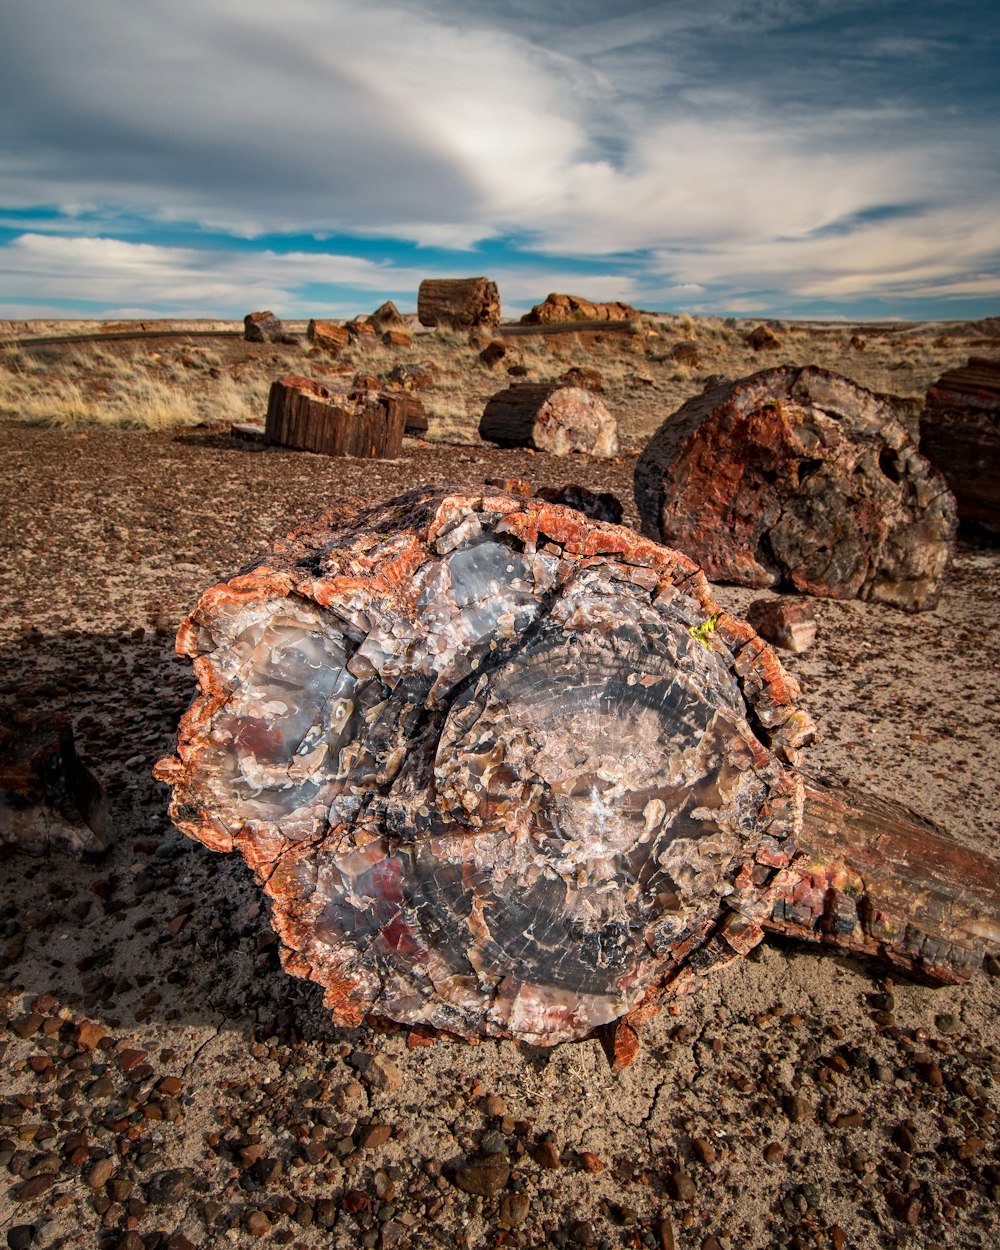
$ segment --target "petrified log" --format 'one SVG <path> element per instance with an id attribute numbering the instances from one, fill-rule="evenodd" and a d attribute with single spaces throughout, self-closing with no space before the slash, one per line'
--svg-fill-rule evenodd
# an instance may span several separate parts
<path id="1" fill-rule="evenodd" d="M 543 383 L 518 383 L 491 397 L 486 404 L 479 426 L 480 437 L 504 447 L 525 446 L 559 455 L 581 452 L 595 457 L 610 458 L 618 452 L 617 423 L 601 399 L 593 391 L 559 382 Z"/>
<path id="2" fill-rule="evenodd" d="M 406 420 L 406 398 L 390 392 L 354 391 L 334 391 L 315 378 L 287 375 L 271 383 L 265 429 L 265 441 L 270 444 L 333 455 L 350 455 L 365 458 L 392 458 L 400 453 Z"/>
<path id="3" fill-rule="evenodd" d="M 0 724 L 0 846 L 36 853 L 56 850 L 79 856 L 104 852 L 112 832 L 108 800 L 102 786 L 77 755 L 70 723 L 65 716 L 44 717 L 36 715 Z"/>
<path id="4" fill-rule="evenodd" d="M 765 325 L 759 325 L 747 335 L 746 340 L 749 346 L 756 351 L 778 350 L 782 345 L 780 337 L 769 327 Z"/>
<path id="5" fill-rule="evenodd" d="M 374 327 L 377 333 L 381 335 L 391 331 L 412 335 L 411 326 L 399 312 L 393 301 L 389 300 L 384 303 L 369 316 L 368 320 Z"/>
<path id="6" fill-rule="evenodd" d="M 944 480 L 921 455 L 888 401 L 845 378 L 816 367 L 780 367 L 713 388 L 692 399 L 662 424 L 640 456 L 635 473 L 636 499 L 644 531 L 684 550 L 701 564 L 709 578 L 760 588 L 787 586 L 815 595 L 879 601 L 912 611 L 934 607 L 953 547 L 956 519 L 954 500 Z"/>
<path id="7" fill-rule="evenodd" d="M 551 292 L 543 302 L 535 306 L 521 318 L 521 325 L 549 325 L 568 322 L 600 322 L 633 321 L 640 317 L 639 311 L 630 305 L 621 301 L 593 302 L 581 297 Z"/>
<path id="8" fill-rule="evenodd" d="M 834 800 L 806 785 L 794 764 L 813 729 L 796 704 L 797 686 L 748 624 L 719 610 L 699 569 L 688 557 L 564 507 L 480 489 L 418 491 L 381 504 L 342 503 L 274 545 L 255 567 L 208 591 L 180 629 L 177 649 L 194 660 L 200 692 L 181 723 L 177 757 L 160 761 L 155 774 L 173 787 L 171 815 L 180 828 L 215 851 L 240 850 L 268 893 L 287 971 L 320 982 L 335 1022 L 352 1025 L 371 1015 L 469 1037 L 492 1034 L 549 1046 L 611 1025 L 611 1051 L 621 1062 L 635 1051 L 635 1026 L 665 995 L 695 986 L 699 974 L 747 951 L 770 926 L 857 945 L 858 938 L 942 979 L 962 979 L 998 943 L 996 865 L 949 844 L 950 867 L 931 881 L 932 860 L 914 887 L 883 872 L 888 887 L 854 899 L 857 924 L 824 926 L 816 921 L 854 888 L 834 873 L 823 838 L 832 827 L 851 838 L 852 822 L 826 819 Z M 929 847 L 927 827 L 875 805 L 875 820 L 900 846 Z M 871 837 L 858 847 L 859 879 L 867 891 Z M 912 927 L 901 933 L 893 917 L 906 914 Z"/>
<path id="9" fill-rule="evenodd" d="M 254 342 L 278 342 L 284 334 L 282 322 L 270 311 L 256 311 L 246 315 L 244 319 L 244 340 Z"/>
<path id="10" fill-rule="evenodd" d="M 384 346 L 395 347 L 409 348 L 412 344 L 412 336 L 408 331 L 388 330 L 381 333 L 381 340 Z"/>
<path id="11" fill-rule="evenodd" d="M 346 326 L 327 321 L 311 319 L 307 327 L 307 339 L 315 345 L 336 354 L 350 342 L 350 332 Z"/>
<path id="12" fill-rule="evenodd" d="M 432 327 L 468 328 L 479 325 L 495 325 L 499 323 L 501 311 L 498 289 L 495 283 L 484 277 L 460 279 L 424 279 L 418 289 L 418 318 L 421 325 Z"/>
<path id="13" fill-rule="evenodd" d="M 993 529 L 1000 529 L 1000 361 L 971 357 L 966 366 L 947 372 L 929 389 L 920 422 L 920 450 L 944 475 L 956 498 L 959 516 L 981 522 Z"/>

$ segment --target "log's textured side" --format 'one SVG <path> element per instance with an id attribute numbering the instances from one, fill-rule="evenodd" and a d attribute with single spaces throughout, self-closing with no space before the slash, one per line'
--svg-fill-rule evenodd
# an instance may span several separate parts
<path id="1" fill-rule="evenodd" d="M 786 366 L 757 373 L 738 382 L 725 382 L 690 400 L 662 424 L 640 456 L 635 473 L 636 500 L 645 533 L 678 547 L 698 561 L 710 579 L 761 588 L 784 586 L 820 596 L 874 600 L 913 611 L 934 608 L 952 552 L 957 521 L 955 503 L 945 480 L 920 453 L 889 401 L 842 377 L 819 368 Z"/>
<path id="2" fill-rule="evenodd" d="M 209 590 L 179 632 L 179 651 L 193 658 L 201 692 L 182 722 L 177 758 L 161 761 L 156 774 L 173 786 L 172 818 L 212 849 L 241 851 L 270 896 L 288 971 L 320 981 L 336 1021 L 354 1024 L 370 1013 L 467 1036 L 502 1035 L 546 1045 L 583 1036 L 657 998 L 667 983 L 752 947 L 770 910 L 769 883 L 793 856 L 803 783 L 791 763 L 812 730 L 793 681 L 749 625 L 718 610 L 695 563 L 628 530 L 543 501 L 479 491 L 419 492 L 373 507 L 341 505 L 273 547 L 256 568 Z"/>

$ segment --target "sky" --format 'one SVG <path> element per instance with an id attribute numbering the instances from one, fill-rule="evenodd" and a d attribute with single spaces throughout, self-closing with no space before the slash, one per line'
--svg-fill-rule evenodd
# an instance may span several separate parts
<path id="1" fill-rule="evenodd" d="M 697 314 L 846 319 L 964 319 L 1000 314 L 1000 4 L 978 0 L 618 0 L 356 0 L 3 0 L 0 51 L 0 317 L 240 317 L 265 307 L 286 318 L 354 316 L 389 300 L 413 312 L 422 278 L 486 275 L 498 283 L 505 315 L 516 317 L 551 291 L 626 301 L 644 309 Z"/>

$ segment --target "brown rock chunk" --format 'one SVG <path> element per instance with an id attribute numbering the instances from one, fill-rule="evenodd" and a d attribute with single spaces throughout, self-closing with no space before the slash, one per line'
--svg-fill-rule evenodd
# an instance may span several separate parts
<path id="1" fill-rule="evenodd" d="M 307 339 L 317 347 L 336 355 L 350 342 L 350 330 L 345 326 L 329 321 L 313 319 L 309 321 L 307 329 Z"/>
<path id="2" fill-rule="evenodd" d="M 672 346 L 670 353 L 671 358 L 679 364 L 691 367 L 697 367 L 700 362 L 700 352 L 698 343 L 691 340 L 684 340 L 676 343 Z"/>
<path id="3" fill-rule="evenodd" d="M 617 423 L 602 401 L 591 391 L 558 383 L 518 383 L 495 395 L 487 402 L 479 427 L 480 437 L 504 447 L 527 446 L 559 456 L 579 452 L 601 458 L 612 458 L 618 451 Z"/>
<path id="4" fill-rule="evenodd" d="M 98 780 L 77 756 L 71 724 L 66 716 L 38 713 L 11 719 L 0 726 L 0 850 L 6 845 L 30 853 L 64 852 L 76 857 L 104 852 L 113 832 L 108 798 Z"/>
<path id="5" fill-rule="evenodd" d="M 925 407 L 920 418 L 920 451 L 942 473 L 955 496 L 960 517 L 979 521 L 994 530 L 1000 529 L 1000 360 L 971 357 L 965 366 L 947 372 L 928 390 Z"/>
<path id="6" fill-rule="evenodd" d="M 488 368 L 493 369 L 502 364 L 506 367 L 523 364 L 523 353 L 517 346 L 502 339 L 491 339 L 482 349 L 479 353 L 479 360 Z"/>
<path id="7" fill-rule="evenodd" d="M 251 1236 L 258 1237 L 266 1236 L 271 1231 L 271 1222 L 266 1212 L 259 1209 L 254 1209 L 247 1212 L 244 1219 L 244 1223 L 246 1230 Z"/>
<path id="8" fill-rule="evenodd" d="M 369 316 L 368 321 L 374 327 L 377 334 L 395 333 L 404 335 L 408 338 L 412 337 L 410 324 L 399 312 L 393 301 L 389 300 L 384 303 Z"/>
<path id="9" fill-rule="evenodd" d="M 386 1144 L 392 1136 L 392 1129 L 390 1125 L 373 1124 L 362 1130 L 359 1142 L 360 1148 L 368 1150 L 377 1150 Z"/>
<path id="10" fill-rule="evenodd" d="M 97 1190 L 103 1188 L 113 1176 L 116 1170 L 115 1161 L 111 1158 L 106 1158 L 97 1161 L 88 1168 L 85 1174 L 86 1184 L 92 1189 Z"/>
<path id="11" fill-rule="evenodd" d="M 497 1153 L 478 1158 L 470 1159 L 455 1170 L 454 1181 L 456 1187 L 467 1193 L 489 1198 L 493 1197 L 504 1189 L 510 1177 L 511 1171 L 509 1160 L 502 1154 Z"/>
<path id="12" fill-rule="evenodd" d="M 268 310 L 249 313 L 244 318 L 244 340 L 252 342 L 277 342 L 281 340 L 284 332 L 282 323 L 274 313 Z"/>
<path id="13" fill-rule="evenodd" d="M 381 339 L 384 345 L 391 347 L 408 348 L 412 346 L 412 335 L 407 332 L 396 330 L 388 330 L 381 333 Z"/>
<path id="14" fill-rule="evenodd" d="M 500 1226 L 506 1229 L 513 1229 L 522 1225 L 527 1218 L 531 1205 L 530 1197 L 524 1193 L 504 1194 L 500 1201 L 498 1213 Z"/>
<path id="15" fill-rule="evenodd" d="M 556 293 L 550 293 L 543 302 L 535 306 L 521 318 L 521 323 L 527 325 L 547 325 L 568 322 L 613 321 L 625 321 L 637 319 L 641 315 L 638 310 L 624 302 L 594 302 L 578 296 Z"/>
<path id="16" fill-rule="evenodd" d="M 770 327 L 761 324 L 748 334 L 746 340 L 749 346 L 755 351 L 778 350 L 781 346 L 781 339 Z"/>
<path id="17" fill-rule="evenodd" d="M 581 387 L 599 394 L 604 392 L 604 379 L 599 370 L 586 366 L 572 366 L 563 373 L 560 380 L 567 385 Z"/>
<path id="18" fill-rule="evenodd" d="M 387 383 L 401 387 L 405 390 L 423 390 L 433 387 L 437 379 L 437 368 L 433 362 L 429 361 L 419 362 L 400 362 L 395 365 L 387 376 Z"/>
<path id="19" fill-rule="evenodd" d="M 934 607 L 951 555 L 956 524 L 955 505 L 943 479 L 918 452 L 889 402 L 845 378 L 815 367 L 779 367 L 717 387 L 689 401 L 660 427 L 641 455 L 635 471 L 636 498 L 644 530 L 676 546 L 697 560 L 710 578 L 755 587 L 789 586 L 808 594 L 879 601 L 913 611 Z"/>
<path id="20" fill-rule="evenodd" d="M 556 1169 L 562 1167 L 562 1160 L 556 1143 L 550 1140 L 544 1140 L 536 1143 L 531 1150 L 532 1157 L 540 1167 L 547 1169 Z"/>
<path id="21" fill-rule="evenodd" d="M 762 638 L 776 646 L 794 653 L 802 653 L 814 643 L 817 630 L 815 614 L 810 604 L 805 600 L 761 599 L 752 602 L 746 609 L 746 618 Z"/>
<path id="22" fill-rule="evenodd" d="M 501 310 L 497 285 L 484 276 L 460 279 L 424 279 L 418 289 L 418 317 L 420 324 L 429 327 L 470 328 L 477 325 L 499 325 Z"/>

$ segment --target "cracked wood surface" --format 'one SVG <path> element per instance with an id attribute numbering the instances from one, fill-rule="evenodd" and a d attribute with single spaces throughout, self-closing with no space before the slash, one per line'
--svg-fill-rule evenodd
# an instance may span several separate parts
<path id="1" fill-rule="evenodd" d="M 985 889 L 956 901 L 950 876 L 905 879 L 905 856 L 865 894 L 882 908 L 869 943 L 825 919 L 835 891 L 894 835 L 900 846 L 927 847 L 931 832 L 914 816 L 886 831 L 888 807 L 863 801 L 856 819 L 815 821 L 819 793 L 793 767 L 813 728 L 796 703 L 797 685 L 747 623 L 720 611 L 694 562 L 628 531 L 538 499 L 460 488 L 418 491 L 378 505 L 346 502 L 275 544 L 256 567 L 208 591 L 179 632 L 178 649 L 193 658 L 201 692 L 182 722 L 177 758 L 161 761 L 157 776 L 173 785 L 172 816 L 179 827 L 214 850 L 240 850 L 270 895 L 287 971 L 321 982 L 336 1023 L 378 1016 L 467 1037 L 496 1034 L 547 1046 L 599 1031 L 616 1068 L 635 1058 L 639 1027 L 667 996 L 694 987 L 703 973 L 749 951 L 770 927 L 886 954 L 937 977 L 960 978 L 995 944 L 996 896 Z M 994 866 L 955 849 L 954 864 L 984 881 Z M 881 838 L 854 839 L 873 820 Z M 916 918 L 922 945 L 898 917 Z"/>

